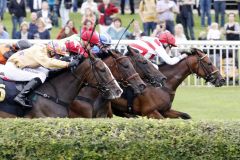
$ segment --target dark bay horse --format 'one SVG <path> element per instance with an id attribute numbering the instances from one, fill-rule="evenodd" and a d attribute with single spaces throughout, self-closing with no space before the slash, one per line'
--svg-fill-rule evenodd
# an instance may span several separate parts
<path id="1" fill-rule="evenodd" d="M 188 53 L 189 56 L 177 64 L 172 66 L 166 64 L 159 67 L 159 69 L 167 78 L 165 85 L 163 88 L 158 87 L 148 86 L 143 94 L 136 97 L 134 100 L 133 112 L 129 114 L 146 116 L 150 118 L 154 118 L 158 119 L 165 118 L 180 118 L 187 119 L 192 118 L 186 113 L 176 111 L 171 109 L 174 98 L 175 92 L 177 88 L 183 81 L 189 75 L 194 73 L 200 77 L 205 79 L 208 82 L 210 82 L 217 87 L 224 85 L 224 80 L 217 69 L 213 64 L 207 55 L 200 50 L 196 49 L 192 49 L 191 53 Z M 113 103 L 112 107 L 113 113 L 122 116 L 129 116 L 126 100 L 122 99 L 117 99 L 118 101 Z"/>
<path id="2" fill-rule="evenodd" d="M 133 90 L 135 94 L 139 94 L 142 93 L 145 88 L 145 84 L 142 80 L 139 75 L 135 70 L 131 62 L 128 57 L 123 55 L 116 51 L 112 50 L 103 60 L 109 67 L 112 73 L 115 78 L 120 84 L 121 87 L 128 87 L 130 86 Z M 75 100 L 72 103 L 70 107 L 70 117 L 83 117 L 87 118 L 96 117 L 106 117 L 107 111 L 110 109 L 109 106 L 110 101 L 107 101 L 103 99 L 101 101 L 101 98 L 96 98 L 99 96 L 99 92 L 94 88 L 90 86 L 85 86 L 87 87 L 82 88 L 79 93 Z"/>
<path id="3" fill-rule="evenodd" d="M 111 99 L 118 98 L 122 94 L 122 90 L 114 78 L 106 64 L 98 58 L 96 58 L 90 54 L 90 58 L 84 58 L 80 64 L 73 70 L 66 70 L 59 74 L 55 77 L 51 78 L 38 88 L 34 92 L 31 96 L 33 103 L 33 108 L 27 112 L 23 112 L 22 115 L 17 115 L 20 116 L 29 118 L 48 117 L 67 117 L 69 110 L 68 106 L 73 100 L 77 95 L 80 89 L 84 83 L 88 83 L 93 86 L 95 86 L 106 99 Z M 2 111 L 2 106 L 4 109 L 4 102 L 0 103 L 1 107 L 0 117 L 16 117 L 15 115 Z M 15 104 L 10 103 L 6 102 L 9 108 L 10 106 L 18 113 L 20 107 Z"/>
<path id="4" fill-rule="evenodd" d="M 121 60 L 124 62 L 116 61 L 115 64 L 115 60 L 111 56 L 103 60 L 108 65 L 112 72 L 114 76 L 117 80 L 126 79 L 123 81 L 126 81 L 128 76 L 123 77 L 122 73 L 123 74 L 128 71 L 128 72 L 132 73 L 132 75 L 136 74 L 135 69 L 137 70 L 141 78 L 142 78 L 147 82 L 154 86 L 162 86 L 164 81 L 166 80 L 166 77 L 156 68 L 152 65 L 152 63 L 142 56 L 142 55 L 135 52 L 129 48 L 129 53 L 125 55 L 127 55 L 129 59 L 125 56 L 117 54 L 117 60 Z M 83 117 L 87 118 L 96 117 L 106 117 L 108 113 L 110 113 L 110 118 L 112 114 L 112 112 L 111 112 L 107 112 L 108 108 L 110 111 L 109 104 L 101 98 L 98 94 L 94 88 L 84 88 L 80 91 L 79 96 L 81 96 L 81 99 L 78 98 L 74 100 L 70 108 L 71 108 L 70 113 L 71 117 Z M 130 82 L 132 86 L 132 84 L 137 83 L 135 82 Z M 113 56 L 115 54 L 113 50 L 112 52 Z M 114 103 L 116 101 L 114 100 L 110 100 Z M 117 63 L 121 63 L 117 65 L 116 66 L 116 62 Z M 144 89 L 143 93 L 146 92 Z M 100 112 L 102 114 L 97 114 Z M 132 66 L 133 63 L 134 69 Z M 125 101 L 122 97 L 123 101 Z M 122 64 L 125 63 L 125 65 Z M 132 70 L 132 72 L 129 71 Z"/>

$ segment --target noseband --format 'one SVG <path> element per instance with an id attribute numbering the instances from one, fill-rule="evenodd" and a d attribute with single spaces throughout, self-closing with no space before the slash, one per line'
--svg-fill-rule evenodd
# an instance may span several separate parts
<path id="1" fill-rule="evenodd" d="M 198 74 L 199 72 L 200 66 L 204 72 L 206 76 L 204 78 L 206 82 L 209 82 L 213 83 L 215 81 L 215 77 L 214 76 L 218 71 L 219 73 L 219 70 L 215 70 L 211 72 L 209 72 L 209 70 L 207 66 L 206 67 L 206 62 L 203 61 L 204 58 L 208 56 L 207 55 L 206 53 L 204 56 L 201 57 L 197 52 L 198 57 L 197 58 L 198 65 L 196 74 L 197 76 L 197 78 L 199 78 Z M 193 70 L 191 69 L 190 64 L 188 61 L 188 59 L 186 59 L 186 63 L 192 75 L 193 74 L 194 74 Z M 209 65 L 208 63 L 207 65 Z"/>

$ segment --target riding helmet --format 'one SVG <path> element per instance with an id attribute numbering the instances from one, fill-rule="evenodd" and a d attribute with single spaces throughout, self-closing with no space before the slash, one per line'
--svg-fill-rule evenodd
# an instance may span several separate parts
<path id="1" fill-rule="evenodd" d="M 16 48 L 17 50 L 21 50 L 26 49 L 31 47 L 33 45 L 27 40 L 20 40 L 16 42 Z"/>
<path id="2" fill-rule="evenodd" d="M 100 43 L 102 43 L 104 45 L 111 45 L 111 42 L 112 40 L 110 36 L 106 34 L 100 34 Z"/>
<path id="3" fill-rule="evenodd" d="M 97 45 L 99 42 L 99 37 L 98 33 L 94 31 L 95 32 L 90 31 L 86 31 L 82 33 L 81 38 L 83 41 L 88 41 L 92 44 L 93 44 Z"/>
<path id="4" fill-rule="evenodd" d="M 56 53 L 54 54 L 65 55 L 68 53 L 67 50 L 66 46 L 63 42 L 59 41 L 58 42 L 54 41 L 49 41 L 47 44 L 47 50 Z"/>
<path id="5" fill-rule="evenodd" d="M 173 46 L 178 47 L 176 45 L 176 41 L 174 36 L 168 31 L 164 31 L 166 32 L 161 33 L 158 38 L 160 39 L 158 40 L 162 43 L 166 43 Z"/>

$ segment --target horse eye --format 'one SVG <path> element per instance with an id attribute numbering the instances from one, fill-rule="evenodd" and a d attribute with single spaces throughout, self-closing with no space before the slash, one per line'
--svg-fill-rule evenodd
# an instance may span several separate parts
<path id="1" fill-rule="evenodd" d="M 98 69 L 102 72 L 106 72 L 106 70 L 107 69 L 103 68 Z"/>
<path id="2" fill-rule="evenodd" d="M 211 66 L 212 64 L 213 63 L 209 62 L 208 65 Z"/>
<path id="3" fill-rule="evenodd" d="M 124 64 L 123 67 L 125 68 L 129 68 L 129 65 L 128 64 Z"/>

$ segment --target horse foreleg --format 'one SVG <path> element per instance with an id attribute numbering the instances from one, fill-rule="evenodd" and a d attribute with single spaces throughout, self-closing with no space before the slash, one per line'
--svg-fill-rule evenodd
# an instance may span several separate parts
<path id="1" fill-rule="evenodd" d="M 151 112 L 146 115 L 148 118 L 159 119 L 164 119 L 164 116 L 156 110 L 153 110 L 155 111 Z"/>
<path id="2" fill-rule="evenodd" d="M 165 118 L 178 118 L 187 119 L 191 119 L 191 116 L 189 114 L 182 112 L 177 111 L 172 109 L 169 110 L 162 113 Z"/>
<path id="3" fill-rule="evenodd" d="M 108 108 L 107 114 L 107 118 L 112 118 L 113 117 L 113 113 L 111 105 L 111 103 L 109 103 Z"/>

